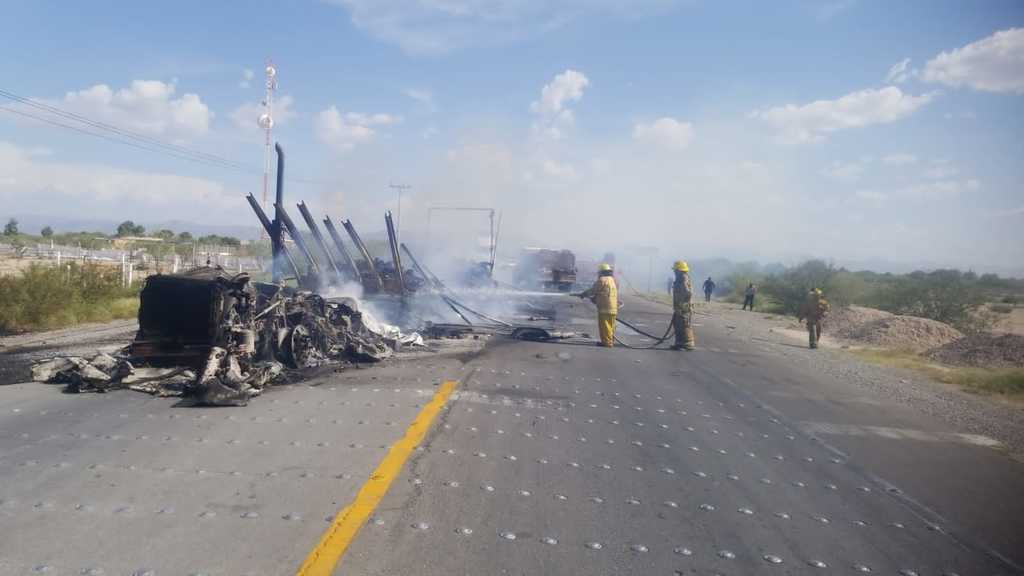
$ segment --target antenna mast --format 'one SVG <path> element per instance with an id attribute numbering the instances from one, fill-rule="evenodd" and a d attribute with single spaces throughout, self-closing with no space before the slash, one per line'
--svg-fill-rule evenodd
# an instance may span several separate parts
<path id="1" fill-rule="evenodd" d="M 267 202 L 271 156 L 271 133 L 274 123 L 272 113 L 274 92 L 277 86 L 276 76 L 277 72 L 271 61 L 268 59 L 265 69 L 265 96 L 263 102 L 263 113 L 259 116 L 257 123 L 265 131 L 265 145 L 262 202 L 264 211 L 267 211 Z"/>

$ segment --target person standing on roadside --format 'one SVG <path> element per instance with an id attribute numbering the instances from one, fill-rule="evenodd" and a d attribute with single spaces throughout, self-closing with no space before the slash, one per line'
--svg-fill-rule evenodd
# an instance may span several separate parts
<path id="1" fill-rule="evenodd" d="M 830 311 L 830 305 L 823 296 L 822 290 L 816 288 L 810 290 L 798 313 L 798 321 L 806 320 L 806 324 L 809 335 L 809 348 L 814 349 L 818 348 L 818 343 L 821 337 L 822 327 L 822 321 Z"/>
<path id="2" fill-rule="evenodd" d="M 745 291 L 744 296 L 743 310 L 747 310 L 749 305 L 749 310 L 752 311 L 754 310 L 754 301 L 757 290 L 757 286 L 753 283 L 749 283 Z"/>
<path id="3" fill-rule="evenodd" d="M 710 275 L 703 284 L 703 288 L 705 296 L 705 301 L 710 303 L 713 292 L 716 286 Z"/>
<path id="4" fill-rule="evenodd" d="M 675 343 L 672 347 L 673 350 L 695 350 L 695 339 L 692 324 L 693 314 L 692 295 L 693 289 L 689 274 L 689 267 L 685 261 L 679 260 L 674 263 L 673 269 L 675 276 L 673 287 L 673 314 L 672 321 L 675 334 Z"/>
<path id="5" fill-rule="evenodd" d="M 598 309 L 598 324 L 600 339 L 598 345 L 610 348 L 613 346 L 618 303 L 618 292 L 612 267 L 606 263 L 601 263 L 598 268 L 598 277 L 594 284 L 587 290 L 577 295 L 578 297 L 591 300 Z"/>

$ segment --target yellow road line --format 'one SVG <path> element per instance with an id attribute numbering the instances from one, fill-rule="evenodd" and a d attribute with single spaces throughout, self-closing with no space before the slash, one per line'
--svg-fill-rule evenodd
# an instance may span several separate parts
<path id="1" fill-rule="evenodd" d="M 407 459 L 429 430 L 433 421 L 456 386 L 455 381 L 445 381 L 428 404 L 423 407 L 402 438 L 392 445 L 386 455 L 350 504 L 341 510 L 298 570 L 298 576 L 329 576 L 360 529 L 386 493 L 392 482 L 398 475 Z"/>

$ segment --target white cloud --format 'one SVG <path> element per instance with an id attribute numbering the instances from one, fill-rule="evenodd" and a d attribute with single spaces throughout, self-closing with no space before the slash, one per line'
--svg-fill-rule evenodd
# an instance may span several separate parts
<path id="1" fill-rule="evenodd" d="M 253 102 L 248 102 L 241 105 L 231 112 L 229 116 L 238 128 L 253 131 L 260 130 L 257 121 L 259 117 L 263 112 L 263 107 L 261 103 Z M 272 114 L 276 128 L 287 124 L 297 116 L 294 107 L 294 98 L 289 95 L 282 95 L 274 100 Z"/>
<path id="2" fill-rule="evenodd" d="M 429 106 L 433 106 L 433 96 L 430 91 L 421 89 L 410 88 L 403 91 L 406 96 L 422 104 Z"/>
<path id="3" fill-rule="evenodd" d="M 996 32 L 990 36 L 949 52 L 943 52 L 927 62 L 921 75 L 923 80 L 956 87 L 968 86 L 976 90 L 995 92 L 1011 92 L 1024 95 L 1024 28 L 1013 28 Z"/>
<path id="4" fill-rule="evenodd" d="M 911 59 L 909 58 L 905 58 L 891 67 L 886 77 L 886 83 L 904 83 L 913 72 L 908 70 Z"/>
<path id="5" fill-rule="evenodd" d="M 198 136 L 207 133 L 214 114 L 197 94 L 187 93 L 178 98 L 173 97 L 176 91 L 176 84 L 153 80 L 133 80 L 129 87 L 115 90 L 104 84 L 99 84 L 83 90 L 68 92 L 62 100 L 45 102 L 68 111 L 99 121 L 147 134 L 183 138 Z"/>
<path id="6" fill-rule="evenodd" d="M 582 99 L 584 90 L 589 84 L 589 79 L 583 74 L 575 70 L 569 69 L 557 75 L 547 84 L 542 88 L 540 99 L 531 103 L 530 108 L 539 118 L 538 122 L 535 126 L 535 130 L 549 137 L 556 139 L 561 138 L 567 129 L 574 125 L 574 117 L 573 112 L 568 106 L 571 102 L 576 102 Z"/>
<path id="7" fill-rule="evenodd" d="M 82 210 L 95 215 L 108 211 L 121 210 L 117 217 L 125 214 L 124 208 L 146 208 L 160 210 L 161 217 L 186 217 L 196 220 L 195 206 L 203 206 L 203 212 L 212 214 L 237 208 L 241 192 L 227 189 L 223 184 L 209 180 L 166 173 L 136 171 L 95 164 L 79 164 L 53 161 L 49 158 L 42 159 L 10 143 L 0 141 L 0 172 L 6 176 L 0 179 L 0 202 L 29 210 L 50 209 L 68 215 L 80 214 Z"/>
<path id="8" fill-rule="evenodd" d="M 466 47 L 499 43 L 559 29 L 575 19 L 595 14 L 601 14 L 631 18 L 666 9 L 678 4 L 680 0 L 562 0 L 555 2 L 548 0 L 324 0 L 329 3 L 341 6 L 349 12 L 353 24 L 380 40 L 397 45 L 409 54 L 439 54 Z"/>
<path id="9" fill-rule="evenodd" d="M 865 169 L 865 162 L 860 161 L 847 163 L 836 161 L 821 170 L 820 174 L 834 180 L 841 181 L 852 182 L 859 179 Z"/>
<path id="10" fill-rule="evenodd" d="M 555 76 L 553 80 L 542 88 L 540 100 L 531 104 L 531 110 L 543 114 L 557 114 L 563 110 L 567 102 L 578 101 L 582 98 L 583 91 L 589 84 L 589 80 L 581 72 L 569 69 L 564 72 Z"/>
<path id="11" fill-rule="evenodd" d="M 250 69 L 244 69 L 242 74 L 242 78 L 239 84 L 240 88 L 246 89 L 251 87 L 251 81 L 254 77 L 254 71 Z"/>
<path id="12" fill-rule="evenodd" d="M 917 157 L 908 153 L 893 153 L 882 158 L 882 163 L 888 166 L 900 166 L 914 164 L 918 161 Z"/>
<path id="13" fill-rule="evenodd" d="M 901 192 L 910 196 L 921 197 L 956 196 L 968 191 L 976 191 L 980 189 L 980 183 L 977 179 L 957 180 L 949 180 L 947 179 L 921 183 L 902 189 Z"/>
<path id="14" fill-rule="evenodd" d="M 662 117 L 650 123 L 637 123 L 634 127 L 632 134 L 634 139 L 643 142 L 647 142 L 666 147 L 678 149 L 686 148 L 691 142 L 693 135 L 693 128 L 691 123 L 681 121 L 668 117 Z"/>
<path id="15" fill-rule="evenodd" d="M 854 192 L 854 196 L 861 200 L 874 203 L 880 203 L 892 198 L 898 197 L 918 199 L 935 199 L 955 197 L 967 192 L 975 192 L 981 189 L 981 183 L 975 179 L 945 179 L 941 180 L 928 180 L 902 187 L 891 188 L 887 190 L 869 189 L 859 189 Z"/>
<path id="16" fill-rule="evenodd" d="M 402 122 L 400 117 L 382 113 L 373 114 L 353 113 L 342 114 L 334 105 L 317 114 L 314 125 L 315 132 L 320 141 L 333 147 L 337 150 L 344 152 L 352 149 L 357 145 L 373 138 L 377 132 L 377 128 L 396 124 Z"/>
<path id="17" fill-rule="evenodd" d="M 856 4 L 856 0 L 835 0 L 822 3 L 816 7 L 817 19 L 824 21 L 829 21 L 846 11 Z"/>
<path id="18" fill-rule="evenodd" d="M 803 105 L 792 104 L 751 112 L 750 117 L 760 119 L 780 130 L 784 140 L 792 142 L 812 142 L 822 140 L 827 134 L 841 130 L 894 122 L 911 114 L 932 100 L 934 94 L 924 94 L 917 96 L 903 93 L 898 87 L 890 86 L 880 89 L 867 89 L 851 93 L 834 100 L 819 100 Z"/>

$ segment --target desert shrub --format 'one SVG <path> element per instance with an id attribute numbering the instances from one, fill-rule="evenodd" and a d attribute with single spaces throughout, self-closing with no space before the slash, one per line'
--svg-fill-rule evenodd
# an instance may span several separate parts
<path id="1" fill-rule="evenodd" d="M 861 275 L 844 270 L 840 270 L 835 272 L 827 279 L 822 287 L 826 297 L 834 306 L 848 306 L 852 304 L 862 304 L 871 300 L 877 288 L 877 284 L 871 284 Z"/>
<path id="2" fill-rule="evenodd" d="M 991 315 L 981 310 L 986 298 L 983 289 L 964 273 L 957 270 L 938 270 L 929 273 L 917 272 L 895 278 L 886 288 L 879 290 L 874 299 L 879 308 L 898 314 L 905 314 L 927 318 L 949 324 L 965 332 L 972 332 L 990 328 L 994 320 Z"/>
<path id="3" fill-rule="evenodd" d="M 49 329 L 85 322 L 100 321 L 133 316 L 137 307 L 137 289 L 126 289 L 121 286 L 119 269 L 92 264 L 81 265 L 74 263 L 60 267 L 32 264 L 18 276 L 0 277 L 0 333 L 7 333 Z"/>
<path id="4" fill-rule="evenodd" d="M 806 299 L 808 291 L 813 288 L 827 289 L 829 283 L 837 274 L 837 270 L 831 265 L 819 260 L 811 260 L 778 274 L 771 275 L 763 280 L 760 287 L 760 292 L 776 301 L 781 311 L 787 314 L 795 314 Z M 845 290 L 850 281 L 842 281 L 841 289 Z M 833 298 L 828 292 L 825 298 Z"/>
<path id="5" fill-rule="evenodd" d="M 1010 304 L 1002 303 L 997 303 L 989 305 L 989 310 L 996 313 L 1001 314 L 1008 314 L 1013 312 L 1014 306 Z"/>
<path id="6" fill-rule="evenodd" d="M 725 294 L 725 299 L 730 302 L 739 303 L 743 301 L 746 288 L 751 283 L 760 285 L 760 278 L 755 276 L 742 273 L 737 273 L 729 276 L 723 281 L 726 285 L 720 292 Z"/>

